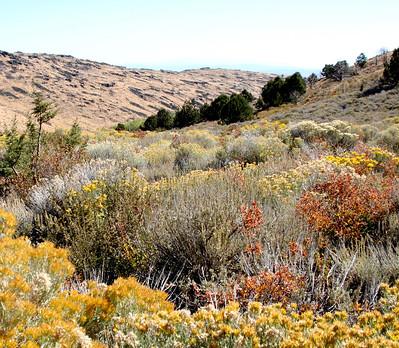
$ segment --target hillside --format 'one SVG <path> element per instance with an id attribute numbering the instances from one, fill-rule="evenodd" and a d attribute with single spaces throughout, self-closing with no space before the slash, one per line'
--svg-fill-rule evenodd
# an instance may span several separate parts
<path id="1" fill-rule="evenodd" d="M 201 103 L 212 99 L 222 93 L 239 92 L 245 88 L 257 95 L 263 86 L 273 75 L 268 74 L 235 70 L 211 69 L 186 70 L 181 72 L 159 71 L 144 69 L 130 69 L 62 55 L 11 53 L 0 51 L 0 107 L 1 123 L 10 122 L 15 116 L 20 122 L 31 107 L 30 93 L 36 89 L 56 102 L 60 110 L 58 117 L 51 123 L 55 127 L 63 127 L 71 125 L 76 118 L 85 130 L 110 126 L 133 118 L 149 116 L 162 107 L 174 109 L 188 99 L 194 98 Z"/>
<path id="2" fill-rule="evenodd" d="M 365 68 L 356 70 L 356 74 L 352 76 L 347 76 L 341 81 L 335 81 L 323 78 L 318 81 L 312 88 L 308 88 L 306 94 L 296 105 L 292 104 L 288 104 L 278 108 L 273 108 L 259 113 L 257 117 L 294 123 L 303 120 L 313 120 L 319 122 L 326 122 L 338 119 L 358 124 L 373 123 L 378 123 L 386 118 L 399 116 L 399 91 L 397 88 L 389 91 L 363 96 L 362 92 L 377 85 L 379 80 L 382 76 L 384 68 L 384 60 L 389 59 L 391 52 L 385 58 L 381 55 L 369 59 Z"/>

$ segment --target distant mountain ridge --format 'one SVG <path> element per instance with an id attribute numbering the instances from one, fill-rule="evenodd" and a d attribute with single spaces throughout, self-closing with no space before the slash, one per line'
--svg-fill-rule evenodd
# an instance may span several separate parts
<path id="1" fill-rule="evenodd" d="M 27 113 L 31 108 L 30 94 L 35 90 L 40 91 L 59 106 L 59 115 L 52 121 L 52 127 L 68 127 L 77 119 L 84 129 L 107 127 L 134 118 L 146 117 L 154 113 L 160 108 L 174 109 L 183 104 L 185 100 L 194 98 L 200 103 L 211 100 L 221 93 L 233 93 L 247 89 L 255 95 L 259 94 L 265 83 L 277 75 L 237 70 L 202 68 L 177 72 L 164 70 L 134 69 L 81 59 L 68 55 L 12 53 L 0 51 L 0 124 L 9 123 L 15 116 L 19 124 L 23 122 Z"/>

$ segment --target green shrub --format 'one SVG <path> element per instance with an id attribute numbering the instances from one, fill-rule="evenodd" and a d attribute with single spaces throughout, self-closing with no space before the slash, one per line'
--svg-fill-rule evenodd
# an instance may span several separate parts
<path id="1" fill-rule="evenodd" d="M 201 108 L 201 117 L 203 120 L 207 120 L 212 121 L 221 119 L 221 113 L 223 108 L 229 101 L 230 97 L 224 94 L 222 94 L 212 101 L 210 105 L 206 104 Z"/>
<path id="2" fill-rule="evenodd" d="M 296 102 L 300 96 L 306 92 L 306 84 L 300 73 L 297 72 L 292 75 L 284 79 L 280 77 L 276 77 L 275 79 L 268 82 L 264 87 L 262 91 L 262 96 L 263 102 L 266 107 L 274 107 L 279 106 L 284 103 Z"/>
<path id="3" fill-rule="evenodd" d="M 241 95 L 237 94 L 233 94 L 229 99 L 229 100 L 223 107 L 221 111 L 221 119 L 224 123 L 229 124 L 235 122 L 240 122 L 252 119 L 253 115 L 253 109 L 247 100 Z"/>
<path id="4" fill-rule="evenodd" d="M 156 116 L 157 118 L 157 127 L 159 128 L 168 130 L 173 128 L 174 122 L 174 117 L 173 113 L 165 109 L 160 109 L 157 114 Z"/>
<path id="5" fill-rule="evenodd" d="M 139 275 L 141 270 L 146 268 L 146 256 L 142 252 L 143 248 L 139 243 L 145 243 L 144 236 L 143 222 L 149 208 L 149 199 L 144 188 L 145 182 L 137 173 L 133 172 L 129 179 L 112 183 L 99 180 L 94 180 L 82 186 L 77 190 L 70 190 L 63 199 L 53 204 L 53 209 L 36 221 L 36 232 L 59 247 L 67 247 L 70 251 L 70 257 L 77 269 L 82 274 L 86 273 L 103 274 L 104 280 L 111 281 L 119 275 L 130 275 L 134 273 Z"/>
<path id="6" fill-rule="evenodd" d="M 158 120 L 156 116 L 157 115 L 152 115 L 154 116 L 149 116 L 145 121 L 142 128 L 144 129 L 142 130 L 152 131 L 156 130 L 158 127 Z"/>
<path id="7" fill-rule="evenodd" d="M 396 86 L 399 82 L 399 48 L 398 48 L 393 51 L 393 52 L 389 62 L 385 64 L 382 81 L 383 84 L 389 86 L 387 87 L 392 87 Z"/>
<path id="8" fill-rule="evenodd" d="M 339 61 L 334 65 L 330 64 L 326 64 L 323 69 L 321 73 L 324 77 L 328 79 L 332 79 L 337 81 L 341 81 L 343 78 L 345 74 L 349 73 L 349 66 L 346 60 L 342 60 L 344 61 Z"/>
<path id="9" fill-rule="evenodd" d="M 364 53 L 361 53 L 356 59 L 356 63 L 355 61 L 356 66 L 357 66 L 362 69 L 363 68 L 366 66 L 367 62 L 367 58 Z"/>
<path id="10" fill-rule="evenodd" d="M 176 111 L 174 122 L 174 126 L 178 128 L 181 128 L 193 125 L 201 121 L 201 115 L 199 109 L 195 106 L 193 101 L 186 101 L 183 106 Z"/>
<path id="11" fill-rule="evenodd" d="M 264 102 L 265 107 L 275 107 L 281 105 L 284 101 L 283 92 L 284 84 L 284 80 L 280 77 L 276 77 L 276 78 L 270 81 L 263 87 L 262 94 L 263 104 Z"/>
<path id="12" fill-rule="evenodd" d="M 140 130 L 144 122 L 144 120 L 142 119 L 134 119 L 128 121 L 124 124 L 124 128 L 126 131 L 133 132 Z"/>

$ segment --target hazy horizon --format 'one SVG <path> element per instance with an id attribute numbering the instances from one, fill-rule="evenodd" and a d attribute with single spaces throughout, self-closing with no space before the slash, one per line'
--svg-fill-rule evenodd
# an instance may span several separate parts
<path id="1" fill-rule="evenodd" d="M 76 0 L 60 1 L 43 0 L 39 2 L 32 0 L 16 0 L 2 4 L 0 18 L 0 49 L 11 52 L 20 51 L 30 53 L 68 54 L 80 58 L 128 67 L 173 70 L 181 70 L 205 67 L 227 68 L 284 74 L 299 71 L 306 75 L 312 72 L 318 73 L 326 63 L 334 63 L 339 60 L 347 60 L 351 65 L 359 53 L 363 52 L 369 57 L 376 55 L 382 47 L 392 50 L 399 45 L 396 34 L 399 30 L 397 18 L 399 3 L 393 0 L 382 0 L 378 2 L 369 0 L 348 2 L 341 0 L 325 4 L 315 0 L 301 1 L 287 0 L 278 2 L 257 0 L 238 1 L 216 0 L 191 1 L 173 0 L 164 3 L 160 0 L 137 1 L 119 0 L 111 2 L 103 0 L 88 0 L 84 2 Z"/>

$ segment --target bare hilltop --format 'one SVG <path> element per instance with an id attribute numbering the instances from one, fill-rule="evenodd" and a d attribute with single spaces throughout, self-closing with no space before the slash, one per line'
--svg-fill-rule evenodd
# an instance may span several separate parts
<path id="1" fill-rule="evenodd" d="M 133 69 L 80 59 L 65 55 L 11 53 L 0 51 L 0 124 L 9 123 L 15 117 L 18 123 L 24 122 L 27 113 L 31 108 L 31 92 L 36 91 L 42 92 L 59 106 L 59 114 L 52 122 L 52 127 L 69 127 L 76 119 L 84 129 L 92 129 L 110 126 L 130 119 L 147 117 L 162 107 L 173 110 L 183 104 L 185 100 L 194 98 L 200 103 L 211 100 L 221 93 L 241 92 L 245 88 L 255 95 L 259 94 L 265 83 L 276 75 L 248 71 L 205 68 L 178 72 L 161 70 Z"/>

